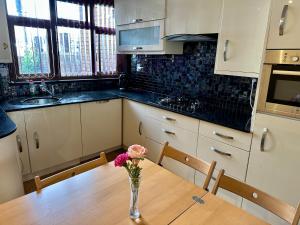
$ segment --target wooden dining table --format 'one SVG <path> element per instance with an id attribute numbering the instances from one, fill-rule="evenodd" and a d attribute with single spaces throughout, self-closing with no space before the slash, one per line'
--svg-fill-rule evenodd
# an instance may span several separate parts
<path id="1" fill-rule="evenodd" d="M 263 225 L 267 224 L 244 211 L 207 192 L 203 189 L 181 178 L 148 160 L 144 160 L 141 164 L 143 168 L 142 173 L 142 179 L 140 187 L 139 207 L 142 217 L 136 220 L 131 220 L 129 216 L 129 205 L 130 195 L 128 175 L 124 168 L 115 168 L 112 162 L 45 188 L 39 192 L 32 193 L 2 204 L 0 206 L 0 224 L 11 225 L 90 225 L 98 224 L 105 225 L 123 225 L 141 224 L 145 225 L 190 224 L 200 224 L 245 225 L 250 224 Z M 202 201 L 194 201 L 194 199 L 199 199 Z"/>

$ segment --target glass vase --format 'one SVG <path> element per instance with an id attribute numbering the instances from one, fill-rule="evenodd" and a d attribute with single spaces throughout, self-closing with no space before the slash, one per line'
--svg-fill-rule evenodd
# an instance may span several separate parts
<path id="1" fill-rule="evenodd" d="M 139 189 L 140 184 L 141 180 L 141 177 L 135 178 L 133 178 L 129 177 L 130 191 L 131 192 L 130 195 L 130 218 L 132 219 L 136 219 L 140 217 L 140 213 L 138 207 Z"/>

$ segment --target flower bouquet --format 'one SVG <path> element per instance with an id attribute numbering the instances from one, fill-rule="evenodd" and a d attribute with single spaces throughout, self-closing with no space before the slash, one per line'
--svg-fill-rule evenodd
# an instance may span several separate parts
<path id="1" fill-rule="evenodd" d="M 140 217 L 140 214 L 138 208 L 138 195 L 139 187 L 141 179 L 141 176 L 140 176 L 142 168 L 139 166 L 139 162 L 144 159 L 145 156 L 147 152 L 146 148 L 140 145 L 135 144 L 129 147 L 127 152 L 122 154 L 118 155 L 114 161 L 116 167 L 123 167 L 127 170 L 129 177 L 129 181 L 131 190 L 130 207 L 130 216 L 132 219 L 136 219 Z"/>

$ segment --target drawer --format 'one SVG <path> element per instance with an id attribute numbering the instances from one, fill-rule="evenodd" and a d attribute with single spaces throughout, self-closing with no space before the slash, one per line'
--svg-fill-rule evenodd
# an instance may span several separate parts
<path id="1" fill-rule="evenodd" d="M 153 117 L 155 119 L 159 120 L 165 124 L 168 125 L 174 126 L 197 133 L 198 132 L 199 124 L 199 120 L 176 113 L 165 110 L 159 109 L 160 108 L 151 107 L 149 111 L 149 116 Z"/>
<path id="2" fill-rule="evenodd" d="M 228 128 L 218 125 L 203 121 L 200 122 L 199 130 L 199 134 L 230 145 L 239 148 L 249 151 L 251 146 L 252 134 L 250 133 L 243 132 Z"/>
<path id="3" fill-rule="evenodd" d="M 225 144 L 203 136 L 199 135 L 198 141 L 197 152 L 197 157 L 202 159 L 208 162 L 215 160 L 217 163 L 216 167 L 219 171 L 219 169 L 225 169 L 226 173 L 227 174 L 240 180 L 244 181 L 245 179 L 248 161 L 249 156 L 249 152 Z"/>

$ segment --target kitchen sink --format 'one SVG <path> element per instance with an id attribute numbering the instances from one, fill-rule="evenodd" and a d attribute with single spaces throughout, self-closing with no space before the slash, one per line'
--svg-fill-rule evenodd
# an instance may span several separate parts
<path id="1" fill-rule="evenodd" d="M 31 97 L 33 98 L 29 98 L 18 101 L 14 100 L 9 102 L 10 104 L 17 105 L 28 105 L 26 104 L 33 105 L 39 105 L 52 104 L 56 103 L 60 101 L 60 98 L 54 97 Z"/>

